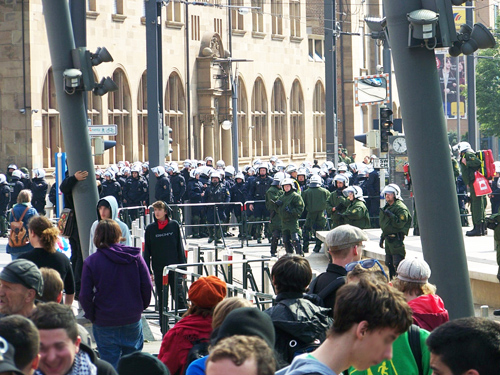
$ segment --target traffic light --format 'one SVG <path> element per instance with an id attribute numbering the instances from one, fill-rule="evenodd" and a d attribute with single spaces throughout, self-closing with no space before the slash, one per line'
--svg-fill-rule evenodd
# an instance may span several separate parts
<path id="1" fill-rule="evenodd" d="M 354 139 L 364 144 L 364 146 L 370 148 L 374 149 L 376 148 L 380 148 L 380 138 L 379 131 L 377 130 L 372 130 L 368 132 L 363 134 L 357 135 L 354 136 Z"/>
<path id="2" fill-rule="evenodd" d="M 98 83 L 94 81 L 93 67 L 105 62 L 111 62 L 114 60 L 105 47 L 99 47 L 94 54 L 82 47 L 80 47 L 72 50 L 72 58 L 74 67 L 81 71 L 81 82 L 80 89 L 84 91 L 92 91 L 97 95 L 102 96 L 109 92 L 118 90 L 118 86 L 114 83 L 110 77 L 105 77 Z"/>
<path id="3" fill-rule="evenodd" d="M 172 132 L 172 128 L 168 126 L 164 126 L 164 145 L 165 155 L 166 157 L 170 155 L 173 151 L 172 146 L 173 140 L 171 137 Z"/>
<path id="4" fill-rule="evenodd" d="M 102 138 L 93 138 L 95 139 L 94 150 L 94 155 L 103 155 L 105 151 L 116 146 L 116 141 L 113 141 L 105 140 Z"/>
<path id="5" fill-rule="evenodd" d="M 393 128 L 392 116 L 393 112 L 389 108 L 381 107 L 380 110 L 380 152 L 389 152 L 389 137 L 394 135 Z"/>

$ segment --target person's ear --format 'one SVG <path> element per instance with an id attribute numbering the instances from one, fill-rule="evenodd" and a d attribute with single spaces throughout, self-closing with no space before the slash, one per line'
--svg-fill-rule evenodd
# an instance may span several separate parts
<path id="1" fill-rule="evenodd" d="M 37 354 L 35 358 L 32 360 L 31 364 L 30 369 L 34 370 L 38 369 L 39 364 L 40 360 L 40 354 Z"/>
<path id="2" fill-rule="evenodd" d="M 60 291 L 56 299 L 56 302 L 59 303 L 62 301 L 63 295 L 63 291 Z"/>
<path id="3" fill-rule="evenodd" d="M 78 335 L 76 340 L 75 342 L 76 352 L 77 354 L 80 350 L 81 337 Z"/>
<path id="4" fill-rule="evenodd" d="M 356 335 L 358 339 L 363 339 L 368 330 L 368 326 L 369 326 L 367 321 L 361 321 L 356 327 Z"/>

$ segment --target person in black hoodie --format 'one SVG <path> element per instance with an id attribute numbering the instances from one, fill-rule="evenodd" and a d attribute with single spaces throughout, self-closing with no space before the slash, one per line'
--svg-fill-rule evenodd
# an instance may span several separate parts
<path id="1" fill-rule="evenodd" d="M 145 236 L 144 259 L 150 271 L 152 281 L 155 283 L 159 311 L 162 312 L 163 302 L 162 283 L 164 266 L 174 264 L 186 264 L 186 258 L 179 225 L 177 221 L 170 219 L 168 214 L 169 208 L 165 202 L 158 201 L 152 204 L 154 211 L 155 221 L 146 227 Z M 170 292 L 174 295 L 174 283 L 177 282 L 178 298 L 176 301 L 177 308 L 182 309 L 186 308 L 186 300 L 180 277 L 176 278 L 174 273 L 170 271 L 168 283 L 170 287 Z M 160 325 L 164 324 L 163 323 L 160 315 Z"/>

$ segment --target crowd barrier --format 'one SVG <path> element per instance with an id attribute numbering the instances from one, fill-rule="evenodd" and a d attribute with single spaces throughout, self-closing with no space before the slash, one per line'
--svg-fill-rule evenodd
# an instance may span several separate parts
<path id="1" fill-rule="evenodd" d="M 264 257 L 253 259 L 248 259 L 248 254 L 221 247 L 204 247 L 198 246 L 193 249 L 195 262 L 187 264 L 170 265 L 165 267 L 163 273 L 163 304 L 160 308 L 160 319 L 162 320 L 164 329 L 168 330 L 169 324 L 179 321 L 186 310 L 177 308 L 180 295 L 186 295 L 190 285 L 200 277 L 214 275 L 225 281 L 227 285 L 228 296 L 239 296 L 249 300 L 262 310 L 271 306 L 274 302 L 275 295 L 271 281 L 270 273 L 272 258 Z M 170 271 L 182 279 L 182 284 L 175 282 L 171 293 L 168 283 Z M 258 267 L 261 275 L 260 279 L 255 277 L 254 271 Z M 237 260 L 232 257 L 242 255 L 242 259 Z M 169 303 L 172 308 L 169 310 Z"/>

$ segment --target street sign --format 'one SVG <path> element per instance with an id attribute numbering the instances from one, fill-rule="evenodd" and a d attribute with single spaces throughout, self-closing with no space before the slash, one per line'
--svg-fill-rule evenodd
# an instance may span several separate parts
<path id="1" fill-rule="evenodd" d="M 389 167 L 388 158 L 381 158 L 379 159 L 380 161 L 380 168 L 383 169 L 388 169 Z"/>
<path id="2" fill-rule="evenodd" d="M 116 136 L 117 134 L 117 127 L 116 123 L 111 125 L 94 125 L 88 126 L 90 136 L 107 136 L 105 135 L 112 136 Z"/>

